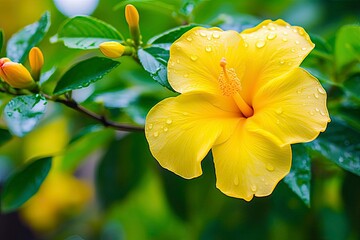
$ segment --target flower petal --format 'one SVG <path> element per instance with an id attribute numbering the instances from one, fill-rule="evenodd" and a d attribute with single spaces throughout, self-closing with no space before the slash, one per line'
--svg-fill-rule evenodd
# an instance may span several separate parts
<path id="1" fill-rule="evenodd" d="M 267 84 L 257 92 L 254 98 L 253 106 L 254 110 L 254 115 L 249 121 L 252 129 L 256 129 L 260 127 L 276 137 L 285 145 L 294 143 L 311 141 L 317 137 L 320 133 L 326 129 L 327 124 L 330 120 L 326 105 L 326 93 L 318 81 L 318 80 L 301 68 L 297 68 L 288 74 L 279 78 L 275 79 Z"/>
<path id="2" fill-rule="evenodd" d="M 302 61 L 309 53 L 313 49 L 314 45 L 311 41 L 308 35 L 303 28 L 295 26 L 291 26 L 282 20 L 273 21 L 267 20 L 253 28 L 245 30 L 240 34 L 246 43 L 247 48 L 245 53 L 246 57 L 246 71 L 243 78 L 243 91 L 241 95 L 244 97 L 247 102 L 251 102 L 254 92 L 269 81 L 286 73 L 299 66 Z"/>
<path id="3" fill-rule="evenodd" d="M 239 124 L 233 135 L 224 143 L 213 148 L 213 154 L 217 179 L 216 186 L 225 194 L 232 197 L 242 198 L 249 202 L 254 196 L 265 196 L 270 195 L 278 182 L 290 171 L 291 163 L 291 149 L 289 144 L 280 148 L 272 138 L 262 134 L 261 130 L 253 131 L 249 131 L 247 127 L 248 120 L 242 120 Z"/>
<path id="4" fill-rule="evenodd" d="M 150 146 L 150 150 L 161 166 L 185 178 L 193 178 L 202 175 L 201 162 L 214 144 L 219 144 L 227 140 L 239 121 L 240 113 L 234 102 L 224 97 L 217 97 L 207 94 L 183 94 L 176 97 L 165 99 L 152 108 L 147 116 L 145 130 L 146 137 Z"/>
<path id="5" fill-rule="evenodd" d="M 227 68 L 234 68 L 240 80 L 244 67 L 243 62 L 244 57 L 242 53 L 244 48 L 244 42 L 238 33 L 234 31 L 223 31 L 217 28 L 208 29 L 200 27 L 195 27 L 184 34 L 170 47 L 170 57 L 168 67 L 168 78 L 171 85 L 177 92 L 182 93 L 193 91 L 202 91 L 217 94 L 221 94 L 218 81 L 221 71 L 220 62 L 223 57 L 228 62 Z"/>

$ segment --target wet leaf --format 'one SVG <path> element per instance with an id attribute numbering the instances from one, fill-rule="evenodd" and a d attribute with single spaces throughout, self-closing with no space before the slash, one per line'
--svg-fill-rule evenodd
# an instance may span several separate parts
<path id="1" fill-rule="evenodd" d="M 18 171 L 11 175 L 5 183 L 1 196 L 1 211 L 7 213 L 15 210 L 18 208 L 34 195 L 39 189 L 42 183 L 50 171 L 52 159 L 51 157 L 46 157 L 33 161 L 26 165 Z"/>
<path id="2" fill-rule="evenodd" d="M 158 47 L 151 47 L 143 49 L 139 49 L 138 54 L 138 56 L 142 65 L 146 71 L 150 74 L 152 78 L 163 86 L 167 88 L 172 91 L 174 91 L 170 85 L 167 78 L 167 68 L 168 54 L 168 50 Z"/>
<path id="3" fill-rule="evenodd" d="M 35 94 L 37 95 L 20 96 L 13 98 L 6 106 L 4 110 L 4 119 L 9 129 L 12 134 L 20 137 L 24 136 L 31 131 L 36 127 L 43 116 L 46 110 L 47 101 L 41 94 Z"/>
<path id="4" fill-rule="evenodd" d="M 360 132 L 354 129 L 347 125 L 343 122 L 336 119 L 332 119 L 332 122 L 328 126 L 325 132 L 320 135 L 317 139 L 307 144 L 306 144 L 310 149 L 319 153 L 326 158 L 330 160 L 342 168 L 351 172 L 355 174 L 360 175 Z"/>
<path id="5" fill-rule="evenodd" d="M 116 61 L 111 60 L 107 58 L 97 57 L 91 58 L 78 63 L 65 73 L 58 82 L 54 92 L 57 95 L 65 93 L 65 92 L 86 87 L 95 82 L 101 79 L 113 69 L 119 65 L 120 63 Z"/>
<path id="6" fill-rule="evenodd" d="M 305 147 L 301 144 L 297 144 L 292 146 L 292 166 L 290 172 L 284 179 L 284 181 L 296 195 L 298 195 L 303 202 L 310 208 L 310 192 L 311 170 L 311 160 L 309 155 Z"/>
<path id="7" fill-rule="evenodd" d="M 7 142 L 12 139 L 12 136 L 8 130 L 5 129 L 1 129 L 0 127 L 0 146 L 1 146 Z"/>
<path id="8" fill-rule="evenodd" d="M 27 26 L 18 32 L 13 35 L 9 40 L 7 46 L 7 57 L 11 59 L 12 61 L 17 62 L 23 63 L 26 59 L 28 54 L 32 47 L 36 46 L 44 37 L 48 30 L 50 26 L 50 12 L 45 12 L 42 16 L 39 21 Z"/>
<path id="9" fill-rule="evenodd" d="M 196 24 L 192 24 L 190 25 L 182 26 L 175 28 L 169 30 L 152 38 L 148 41 L 148 44 L 156 45 L 160 45 L 162 46 L 167 45 L 168 47 L 181 36 L 186 32 L 193 28 L 193 27 L 197 26 Z"/>
<path id="10" fill-rule="evenodd" d="M 92 17 L 86 16 L 77 16 L 70 19 L 62 25 L 58 31 L 58 34 L 51 39 L 52 42 L 56 42 L 63 41 L 66 47 L 78 49 L 93 49 L 98 48 L 99 44 L 103 42 L 110 41 L 115 41 L 120 42 L 124 39 L 119 32 L 112 26 L 98 19 Z"/>

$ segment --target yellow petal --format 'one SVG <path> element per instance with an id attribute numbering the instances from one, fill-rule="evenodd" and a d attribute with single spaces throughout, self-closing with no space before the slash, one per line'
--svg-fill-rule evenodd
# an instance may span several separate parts
<path id="1" fill-rule="evenodd" d="M 247 48 L 245 53 L 246 57 L 245 64 L 247 65 L 242 84 L 243 90 L 241 94 L 247 102 L 251 102 L 253 95 L 257 90 L 257 89 L 273 79 L 286 73 L 299 66 L 303 60 L 313 48 L 314 46 L 306 32 L 301 27 L 291 26 L 282 20 L 272 21 L 266 20 L 254 28 L 248 29 L 244 31 L 240 34 L 246 43 Z"/>
<path id="2" fill-rule="evenodd" d="M 278 182 L 290 171 L 291 163 L 291 150 L 290 145 L 279 147 L 272 139 L 268 137 L 259 130 L 255 132 L 247 130 L 247 120 L 241 120 L 233 135 L 224 143 L 213 148 L 213 154 L 217 180 L 216 186 L 225 194 L 232 197 L 241 198 L 250 201 L 254 196 L 265 196 L 270 195 Z"/>
<path id="3" fill-rule="evenodd" d="M 326 92 L 320 84 L 318 80 L 301 68 L 297 68 L 287 75 L 273 80 L 258 91 L 254 98 L 253 106 L 254 110 L 254 116 L 248 119 L 252 128 L 256 129 L 260 127 L 276 137 L 280 140 L 281 144 L 288 144 L 311 141 L 317 137 L 319 133 L 326 129 L 327 124 L 330 120 L 326 105 Z"/>
<path id="4" fill-rule="evenodd" d="M 125 46 L 117 42 L 104 42 L 99 45 L 99 47 L 100 51 L 106 56 L 110 58 L 118 58 L 122 56 L 124 54 L 125 50 Z"/>
<path id="5" fill-rule="evenodd" d="M 42 67 L 44 63 L 44 58 L 41 50 L 37 47 L 32 47 L 29 53 L 29 62 L 31 69 L 36 75 L 40 72 Z"/>
<path id="6" fill-rule="evenodd" d="M 6 58 L 2 58 L 1 60 L 0 58 L 0 77 L 11 86 L 15 88 L 28 88 L 34 85 L 35 83 L 30 73 L 23 65 L 19 63 L 13 62 Z"/>
<path id="7" fill-rule="evenodd" d="M 166 99 L 159 103 L 151 109 L 147 116 L 145 127 L 145 134 L 152 153 L 161 166 L 185 178 L 193 178 L 202 175 L 201 162 L 213 145 L 222 143 L 228 138 L 238 123 L 240 114 L 234 102 L 224 97 L 217 97 L 206 94 L 183 94 L 176 97 Z"/>
<path id="8" fill-rule="evenodd" d="M 227 62 L 227 68 L 231 68 L 235 69 L 238 78 L 240 79 L 242 75 L 244 67 L 243 60 L 243 41 L 238 33 L 234 31 L 223 31 L 217 28 L 206 29 L 201 27 L 195 27 L 184 34 L 170 47 L 170 57 L 168 67 L 168 74 L 169 82 L 175 91 L 182 93 L 193 91 L 202 91 L 217 94 L 222 94 L 219 85 L 219 77 L 222 69 L 220 65 L 221 60 L 225 58 Z"/>

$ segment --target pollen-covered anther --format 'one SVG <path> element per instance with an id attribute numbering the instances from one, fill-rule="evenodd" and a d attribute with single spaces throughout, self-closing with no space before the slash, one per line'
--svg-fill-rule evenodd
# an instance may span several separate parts
<path id="1" fill-rule="evenodd" d="M 219 76 L 218 80 L 219 82 L 219 86 L 224 96 L 232 96 L 236 93 L 241 90 L 241 85 L 240 80 L 237 76 L 236 72 L 234 68 L 231 68 L 227 69 L 226 67 L 227 63 L 225 58 L 223 57 L 220 61 L 220 66 L 222 69 Z"/>

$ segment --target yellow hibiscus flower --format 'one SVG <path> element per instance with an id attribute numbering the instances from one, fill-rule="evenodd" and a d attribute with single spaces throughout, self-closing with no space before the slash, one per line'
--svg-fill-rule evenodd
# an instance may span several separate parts
<path id="1" fill-rule="evenodd" d="M 324 131 L 330 119 L 326 106 L 326 93 L 318 80 L 299 66 L 314 46 L 304 28 L 292 26 L 281 20 L 274 21 L 266 20 L 257 26 L 239 33 L 232 31 L 223 31 L 217 28 L 208 29 L 200 27 L 195 27 L 183 35 L 171 46 L 168 67 L 168 77 L 170 85 L 181 95 L 163 100 L 151 109 L 146 120 L 145 133 L 152 153 L 161 166 L 187 179 L 202 175 L 201 162 L 211 148 L 213 155 L 217 179 L 216 187 L 227 195 L 250 201 L 254 196 L 266 196 L 271 194 L 277 183 L 290 171 L 292 154 L 290 144 L 311 141 Z"/>

